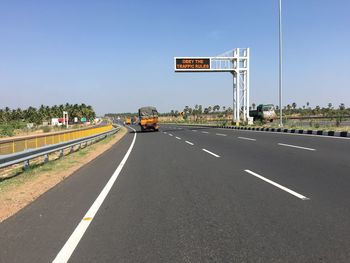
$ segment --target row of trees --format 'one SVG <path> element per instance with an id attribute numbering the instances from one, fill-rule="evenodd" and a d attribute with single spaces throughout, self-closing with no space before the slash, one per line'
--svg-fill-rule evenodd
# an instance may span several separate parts
<path id="1" fill-rule="evenodd" d="M 341 103 L 338 107 L 334 107 L 332 103 L 328 103 L 327 107 L 314 106 L 314 108 L 310 107 L 310 103 L 306 101 L 306 104 L 301 107 L 297 107 L 297 104 L 294 102 L 283 107 L 283 115 L 288 116 L 294 115 L 299 116 L 327 116 L 350 115 L 350 108 L 346 108 L 345 104 Z M 187 106 L 182 110 L 172 110 L 168 113 L 161 114 L 164 116 L 171 116 L 176 117 L 182 115 L 186 118 L 188 116 L 192 116 L 196 117 L 204 114 L 209 115 L 216 115 L 220 117 L 231 114 L 233 112 L 231 107 L 217 105 L 205 107 L 201 105 L 197 104 L 193 107 Z M 257 104 L 253 103 L 249 109 L 256 109 Z M 280 110 L 277 104 L 274 109 L 278 112 Z"/>
<path id="2" fill-rule="evenodd" d="M 193 108 L 189 106 L 185 106 L 185 108 L 181 111 L 175 110 L 171 110 L 170 113 L 165 113 L 162 115 L 169 116 L 178 116 L 182 114 L 186 116 L 191 116 L 191 115 L 195 116 L 205 114 L 218 114 L 232 113 L 232 109 L 233 108 L 224 106 L 216 105 L 212 106 L 204 107 L 201 105 L 196 104 Z"/>
<path id="3" fill-rule="evenodd" d="M 337 107 L 334 107 L 332 103 L 328 103 L 326 107 L 321 107 L 317 104 L 314 108 L 310 107 L 310 103 L 306 101 L 306 104 L 301 107 L 297 107 L 297 104 L 295 102 L 285 105 L 282 110 L 284 115 L 290 115 L 311 116 L 327 116 L 346 115 L 350 115 L 350 108 L 346 108 L 345 104 L 344 103 L 340 103 Z M 276 110 L 279 110 L 279 106 L 275 106 Z"/>
<path id="4" fill-rule="evenodd" d="M 12 122 L 16 122 L 33 123 L 39 125 L 45 122 L 49 122 L 53 118 L 59 118 L 63 116 L 63 111 L 67 111 L 70 119 L 76 117 L 79 119 L 85 117 L 89 120 L 93 120 L 96 116 L 96 114 L 91 106 L 83 103 L 81 104 L 71 104 L 67 103 L 65 104 L 49 106 L 42 105 L 38 108 L 33 107 L 29 107 L 26 109 L 16 108 L 18 109 L 11 109 L 7 107 L 3 109 L 0 109 L 0 124 L 7 124 Z"/>

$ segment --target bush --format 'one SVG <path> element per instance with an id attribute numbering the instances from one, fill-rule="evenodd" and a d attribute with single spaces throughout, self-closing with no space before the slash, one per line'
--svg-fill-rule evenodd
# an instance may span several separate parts
<path id="1" fill-rule="evenodd" d="M 4 126 L 0 126 L 0 136 L 6 136 L 10 137 L 14 135 L 14 128 L 12 126 L 8 125 L 2 125 Z"/>
<path id="2" fill-rule="evenodd" d="M 44 133 L 47 133 L 51 131 L 51 127 L 49 126 L 43 126 L 42 129 Z"/>
<path id="3" fill-rule="evenodd" d="M 339 127 L 342 121 L 341 115 L 340 117 L 339 115 L 336 119 L 336 127 Z"/>
<path id="4" fill-rule="evenodd" d="M 26 123 L 19 121 L 13 121 L 6 123 L 7 124 L 0 125 L 0 136 L 7 136 L 9 137 L 14 136 L 15 130 L 23 129 L 26 127 Z"/>

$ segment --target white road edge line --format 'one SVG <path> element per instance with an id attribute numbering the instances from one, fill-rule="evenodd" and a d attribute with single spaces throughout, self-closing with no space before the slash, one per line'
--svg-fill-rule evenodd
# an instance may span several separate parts
<path id="1" fill-rule="evenodd" d="M 310 199 L 290 189 L 268 179 L 256 173 L 249 170 L 243 170 L 246 172 L 260 179 L 277 187 L 299 198 L 303 200 L 310 200 Z"/>
<path id="2" fill-rule="evenodd" d="M 202 131 L 202 133 L 207 134 L 210 132 L 204 131 Z"/>
<path id="3" fill-rule="evenodd" d="M 194 145 L 194 143 L 187 141 L 185 141 L 187 144 Z"/>
<path id="4" fill-rule="evenodd" d="M 240 139 L 248 140 L 252 141 L 256 141 L 256 139 L 245 137 L 237 137 Z"/>
<path id="5" fill-rule="evenodd" d="M 220 157 L 220 156 L 212 152 L 210 152 L 210 151 L 203 148 L 202 150 L 218 158 Z"/>
<path id="6" fill-rule="evenodd" d="M 226 134 L 216 133 L 217 136 L 228 136 Z"/>
<path id="7" fill-rule="evenodd" d="M 134 137 L 132 142 L 129 148 L 124 157 L 117 168 L 104 187 L 92 205 L 82 219 L 71 235 L 57 255 L 53 261 L 53 263 L 60 263 L 67 262 L 70 258 L 75 249 L 79 243 L 85 232 L 89 226 L 100 207 L 104 201 L 119 175 L 131 152 L 134 146 L 136 139 L 137 134 L 135 129 L 129 127 L 135 132 Z"/>
<path id="8" fill-rule="evenodd" d="M 301 149 L 312 151 L 316 151 L 316 149 L 304 147 L 298 146 L 287 144 L 282 143 L 278 143 L 278 145 L 289 147 Z"/>
<path id="9" fill-rule="evenodd" d="M 181 140 L 181 138 L 176 136 L 175 138 L 179 140 Z"/>

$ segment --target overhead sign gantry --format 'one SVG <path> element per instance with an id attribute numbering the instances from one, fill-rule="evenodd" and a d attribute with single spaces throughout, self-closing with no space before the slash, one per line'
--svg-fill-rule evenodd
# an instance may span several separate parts
<path id="1" fill-rule="evenodd" d="M 174 57 L 174 68 L 175 72 L 228 72 L 232 73 L 233 77 L 233 120 L 238 126 L 241 121 L 246 122 L 249 120 L 249 48 L 236 48 L 232 50 L 215 57 Z"/>

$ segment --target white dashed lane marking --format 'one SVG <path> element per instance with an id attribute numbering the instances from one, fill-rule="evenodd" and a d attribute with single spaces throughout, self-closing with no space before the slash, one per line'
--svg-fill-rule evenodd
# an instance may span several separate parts
<path id="1" fill-rule="evenodd" d="M 299 146 L 291 145 L 282 143 L 278 143 L 278 145 L 283 146 L 295 148 L 306 150 L 312 151 L 316 151 L 314 150 L 316 149 L 310 148 Z"/>
<path id="2" fill-rule="evenodd" d="M 310 199 L 292 190 L 277 183 L 262 176 L 256 173 L 249 170 L 243 170 L 246 172 L 264 181 L 277 187 L 282 190 L 287 192 L 303 200 L 308 200 Z"/>
<path id="3" fill-rule="evenodd" d="M 237 137 L 240 139 L 252 141 L 256 141 L 256 139 L 245 137 Z"/>
<path id="4" fill-rule="evenodd" d="M 218 158 L 220 157 L 220 156 L 208 150 L 203 148 L 202 150 Z"/>

